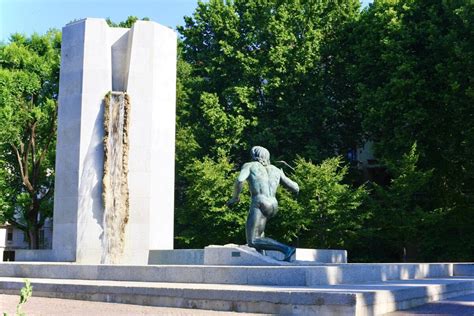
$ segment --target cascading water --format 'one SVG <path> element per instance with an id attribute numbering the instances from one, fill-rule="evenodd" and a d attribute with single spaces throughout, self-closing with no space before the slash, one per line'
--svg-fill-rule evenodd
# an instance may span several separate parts
<path id="1" fill-rule="evenodd" d="M 129 216 L 128 162 L 128 138 L 129 116 L 130 104 L 128 95 L 123 92 L 111 92 L 106 95 L 104 113 L 104 164 L 103 187 L 103 200 L 104 206 L 103 227 L 104 231 L 103 238 L 103 248 L 102 263 L 110 264 L 119 263 L 124 250 L 125 242 L 125 230 Z"/>

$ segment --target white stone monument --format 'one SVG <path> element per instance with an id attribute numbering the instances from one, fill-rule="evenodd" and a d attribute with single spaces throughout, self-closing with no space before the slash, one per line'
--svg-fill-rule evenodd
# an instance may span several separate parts
<path id="1" fill-rule="evenodd" d="M 54 200 L 54 222 L 52 260 L 97 264 L 102 263 L 147 264 L 149 250 L 173 248 L 175 115 L 177 37 L 173 30 L 150 21 L 137 21 L 131 29 L 109 27 L 104 19 L 86 18 L 63 27 L 60 79 L 55 195 Z M 117 131 L 115 143 L 111 142 L 115 136 L 104 134 L 104 107 L 107 102 L 110 114 L 106 120 L 114 120 L 114 113 L 123 113 L 126 102 L 125 119 L 116 126 L 111 123 L 109 133 Z M 122 201 L 114 200 L 114 192 L 120 192 Z M 104 137 L 110 152 L 104 155 Z M 106 103 L 106 95 L 114 90 Z M 104 162 L 107 175 L 104 179 Z M 115 162 L 119 161 L 117 167 L 111 166 Z"/>

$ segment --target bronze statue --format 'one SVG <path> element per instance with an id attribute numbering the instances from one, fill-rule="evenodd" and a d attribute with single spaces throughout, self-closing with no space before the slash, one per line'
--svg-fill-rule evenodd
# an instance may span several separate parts
<path id="1" fill-rule="evenodd" d="M 296 250 L 295 248 L 284 244 L 270 238 L 264 236 L 264 232 L 267 221 L 274 216 L 275 216 L 278 210 L 278 203 L 275 196 L 278 187 L 280 183 L 295 193 L 299 192 L 298 184 L 286 177 L 282 170 L 270 164 L 270 154 L 268 150 L 260 146 L 256 146 L 251 149 L 251 153 L 253 161 L 244 164 L 238 177 L 235 183 L 233 197 L 226 205 L 231 206 L 239 202 L 239 195 L 241 192 L 245 181 L 248 181 L 252 199 L 246 225 L 246 238 L 248 246 L 253 247 L 262 254 L 264 250 L 274 250 L 284 253 L 284 261 L 289 261 Z"/>

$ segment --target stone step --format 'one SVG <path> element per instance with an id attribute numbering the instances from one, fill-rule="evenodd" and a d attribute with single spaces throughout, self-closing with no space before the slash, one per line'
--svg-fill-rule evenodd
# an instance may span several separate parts
<path id="1" fill-rule="evenodd" d="M 143 305 L 203 309 L 208 310 L 248 312 L 253 313 L 269 313 L 291 315 L 378 315 L 397 310 L 404 309 L 447 298 L 474 293 L 474 277 L 452 277 L 450 278 L 391 281 L 348 285 L 294 286 L 281 286 L 181 283 L 141 282 L 67 279 L 48 279 L 30 278 L 33 288 L 33 296 L 135 304 Z M 0 277 L 0 293 L 16 295 L 24 283 L 22 278 Z"/>
<path id="2" fill-rule="evenodd" d="M 0 264 L 0 277 L 49 278 L 94 280 L 112 280 L 121 281 L 195 283 L 219 284 L 256 285 L 307 286 L 347 284 L 399 280 L 431 278 L 440 278 L 460 275 L 469 276 L 474 275 L 474 264 L 431 263 L 383 264 L 331 264 L 315 266 L 208 266 L 198 265 L 194 266 L 168 265 L 135 266 L 121 265 L 87 265 L 67 263 L 9 262 Z"/>

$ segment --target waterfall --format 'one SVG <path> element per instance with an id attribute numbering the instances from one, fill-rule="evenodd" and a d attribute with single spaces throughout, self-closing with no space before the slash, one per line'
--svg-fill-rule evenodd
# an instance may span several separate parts
<path id="1" fill-rule="evenodd" d="M 123 92 L 110 92 L 105 96 L 104 119 L 104 157 L 103 192 L 104 213 L 103 220 L 103 246 L 102 263 L 110 264 L 119 263 L 124 250 L 125 242 L 125 230 L 129 216 L 128 162 L 128 146 L 129 115 L 130 105 L 129 98 L 127 94 Z"/>

